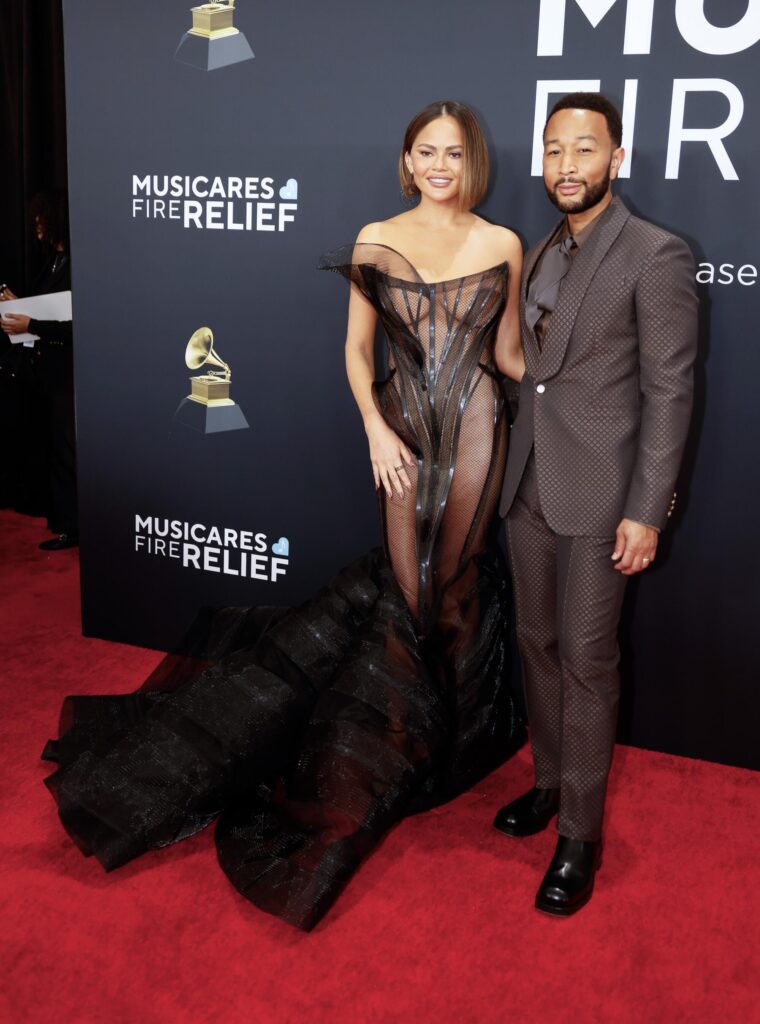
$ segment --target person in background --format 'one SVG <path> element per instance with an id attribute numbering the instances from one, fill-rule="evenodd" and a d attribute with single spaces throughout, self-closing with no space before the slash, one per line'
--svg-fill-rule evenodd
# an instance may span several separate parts
<path id="1" fill-rule="evenodd" d="M 0 324 L 8 337 L 29 332 L 40 337 L 32 349 L 25 349 L 22 356 L 28 364 L 19 368 L 37 399 L 40 412 L 44 419 L 47 438 L 47 462 L 50 491 L 49 527 L 57 536 L 39 543 L 42 550 L 60 550 L 78 545 L 74 392 L 73 381 L 73 334 L 71 321 L 50 321 L 36 320 L 20 312 L 4 314 Z M 66 194 L 61 191 L 36 195 L 31 205 L 31 217 L 36 237 L 45 250 L 44 264 L 34 283 L 31 294 L 38 295 L 71 290 L 71 281 Z M 17 298 L 8 286 L 0 286 L 0 302 Z"/>

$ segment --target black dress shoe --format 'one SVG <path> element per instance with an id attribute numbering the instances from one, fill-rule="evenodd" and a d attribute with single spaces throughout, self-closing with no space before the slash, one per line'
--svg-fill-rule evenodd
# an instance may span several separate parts
<path id="1" fill-rule="evenodd" d="M 42 542 L 37 546 L 42 550 L 50 551 L 53 550 L 61 550 L 78 546 L 78 536 L 71 534 L 62 533 L 57 537 Z"/>
<path id="2" fill-rule="evenodd" d="M 572 839 L 560 835 L 554 856 L 536 896 L 535 904 L 537 909 L 556 916 L 569 917 L 580 909 L 591 899 L 594 886 L 595 874 L 601 865 L 602 840 L 588 841 Z"/>
<path id="3" fill-rule="evenodd" d="M 496 829 L 512 837 L 526 837 L 543 831 L 558 812 L 560 792 L 559 788 L 547 789 L 533 788 L 532 790 L 503 807 L 497 814 L 493 824 Z"/>

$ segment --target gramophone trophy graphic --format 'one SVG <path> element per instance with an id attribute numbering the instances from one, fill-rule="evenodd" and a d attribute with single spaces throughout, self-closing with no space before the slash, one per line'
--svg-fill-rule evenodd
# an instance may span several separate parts
<path id="1" fill-rule="evenodd" d="M 213 347 L 213 333 L 209 327 L 201 327 L 193 333 L 186 347 L 185 362 L 189 369 L 195 370 L 203 366 L 216 366 L 221 370 L 209 370 L 204 374 L 190 377 L 191 392 L 180 404 L 174 417 L 176 421 L 201 433 L 207 434 L 248 428 L 248 423 L 241 409 L 230 397 L 231 370 L 228 364 L 223 361 Z"/>
<path id="2" fill-rule="evenodd" d="M 220 0 L 191 8 L 192 18 L 192 26 L 183 36 L 175 53 L 175 60 L 206 70 L 213 70 L 253 58 L 254 54 L 244 34 L 234 27 L 235 0 Z"/>

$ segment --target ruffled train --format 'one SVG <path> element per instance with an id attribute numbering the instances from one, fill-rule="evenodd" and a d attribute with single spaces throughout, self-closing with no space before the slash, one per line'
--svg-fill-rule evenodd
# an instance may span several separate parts
<path id="1" fill-rule="evenodd" d="M 43 753 L 59 767 L 45 782 L 58 804 L 60 820 L 78 847 L 110 871 L 143 853 L 187 838 L 217 819 L 216 843 L 220 865 L 241 894 L 262 909 L 308 931 L 324 915 L 354 871 L 388 829 L 402 817 L 455 796 L 509 756 L 523 740 L 523 727 L 510 690 L 511 654 L 507 639 L 507 582 L 495 550 L 475 557 L 479 567 L 470 589 L 461 593 L 456 626 L 421 637 L 382 551 L 375 551 L 343 570 L 329 586 L 297 610 L 229 609 L 203 615 L 189 638 L 190 655 L 168 656 L 138 692 L 118 696 L 68 697 L 63 704 L 59 736 Z"/>

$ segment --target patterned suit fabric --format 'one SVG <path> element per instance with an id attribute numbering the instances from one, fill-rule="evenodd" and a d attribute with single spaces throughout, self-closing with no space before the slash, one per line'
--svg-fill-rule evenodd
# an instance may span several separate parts
<path id="1" fill-rule="evenodd" d="M 672 509 L 672 495 L 689 424 L 697 330 L 697 308 L 693 258 L 685 243 L 657 227 L 632 216 L 616 198 L 595 223 L 564 281 L 541 348 L 524 318 L 526 293 L 535 266 L 556 230 L 526 256 L 520 310 L 527 371 L 521 384 L 519 412 L 513 427 L 500 509 L 507 518 L 507 538 L 515 590 L 518 641 L 523 663 L 537 786 L 561 789 L 559 832 L 572 838 L 590 840 L 600 835 L 608 771 L 614 743 L 619 695 L 617 628 L 626 578 L 611 563 L 616 528 L 623 516 L 661 528 Z"/>
<path id="2" fill-rule="evenodd" d="M 542 350 L 525 321 L 525 286 L 521 292 L 522 338 L 527 369 L 520 388 L 520 410 L 513 427 L 500 511 L 505 516 L 516 493 L 527 458 L 535 441 L 538 481 L 544 514 L 553 531 L 568 535 L 612 535 L 623 516 L 661 528 L 666 524 L 691 414 L 693 361 L 696 353 L 697 309 L 693 257 L 686 243 L 658 227 L 629 214 L 621 200 L 615 199 L 600 217 L 565 278 Z M 523 271 L 526 284 L 539 257 L 555 231 L 528 253 Z"/>

